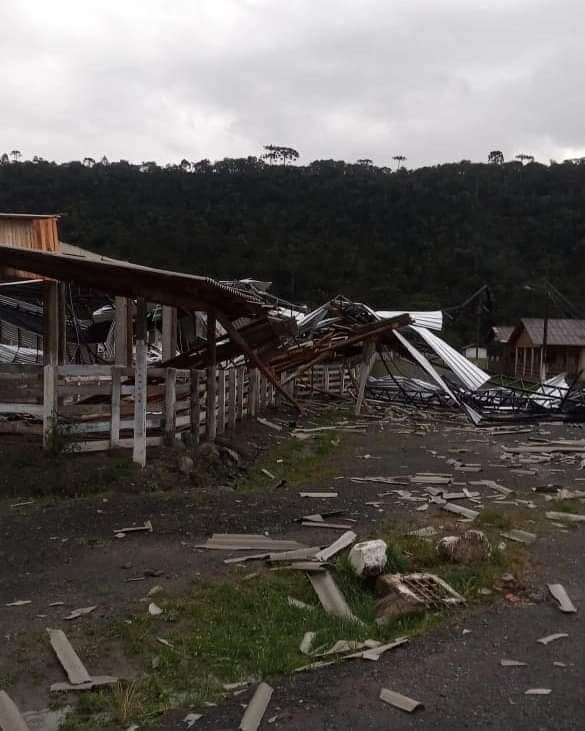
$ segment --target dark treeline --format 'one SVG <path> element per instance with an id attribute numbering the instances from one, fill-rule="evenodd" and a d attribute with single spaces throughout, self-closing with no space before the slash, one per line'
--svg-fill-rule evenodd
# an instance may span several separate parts
<path id="1" fill-rule="evenodd" d="M 457 163 L 397 172 L 373 166 L 367 159 L 356 165 L 326 159 L 303 166 L 272 166 L 254 157 L 164 167 L 93 161 L 58 164 L 41 161 L 0 163 L 0 211 L 62 212 L 62 239 L 105 254 L 161 267 L 178 269 L 223 278 L 255 277 L 274 281 L 274 292 L 293 300 L 313 304 L 339 292 L 376 306 L 422 308 L 455 306 L 486 282 L 494 294 L 494 320 L 509 321 L 519 315 L 539 315 L 543 308 L 542 297 L 524 286 L 546 276 L 579 307 L 585 276 L 585 165 L 573 162 L 546 166 L 533 162 L 496 164 Z M 461 338 L 473 336 L 472 320 L 460 333 Z"/>

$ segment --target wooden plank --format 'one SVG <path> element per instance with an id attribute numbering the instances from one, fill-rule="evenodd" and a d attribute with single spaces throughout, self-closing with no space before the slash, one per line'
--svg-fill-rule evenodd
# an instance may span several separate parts
<path id="1" fill-rule="evenodd" d="M 177 308 L 166 305 L 162 305 L 162 358 L 163 362 L 174 358 L 177 354 Z"/>
<path id="2" fill-rule="evenodd" d="M 211 308 L 207 310 L 207 348 L 208 356 L 207 379 L 207 407 L 206 411 L 207 431 L 207 437 L 208 441 L 213 442 L 216 437 L 216 403 L 217 385 L 216 381 L 217 373 L 216 350 L 216 313 L 215 309 Z"/>
<path id="3" fill-rule="evenodd" d="M 191 418 L 191 428 L 193 439 L 195 444 L 199 443 L 200 427 L 200 393 L 201 371 L 195 370 L 191 370 L 191 392 L 190 396 Z"/>
<path id="4" fill-rule="evenodd" d="M 59 286 L 57 281 L 46 281 L 44 285 L 44 323 L 43 352 L 45 365 L 58 365 L 59 336 Z"/>
<path id="5" fill-rule="evenodd" d="M 222 434 L 225 432 L 226 426 L 226 372 L 223 368 L 218 371 L 218 408 L 217 429 L 217 433 Z"/>
<path id="6" fill-rule="evenodd" d="M 71 684 L 75 685 L 90 682 L 91 677 L 77 654 L 71 645 L 65 634 L 62 630 L 48 629 L 49 638 L 52 647 L 68 677 Z"/>
<path id="7" fill-rule="evenodd" d="M 146 305 L 145 300 L 141 299 L 137 301 L 136 328 L 136 354 L 134 408 L 134 438 L 133 461 L 143 467 L 146 463 L 146 424 L 147 392 L 147 355 L 145 339 L 145 327 Z"/>
<path id="8" fill-rule="evenodd" d="M 166 371 L 165 405 L 164 420 L 164 442 L 166 446 L 173 446 L 175 441 L 176 423 L 176 369 L 169 367 Z"/>
<path id="9" fill-rule="evenodd" d="M 119 368 L 112 368 L 112 387 L 111 410 L 110 444 L 113 449 L 119 446 L 120 434 L 120 405 L 121 383 L 121 376 Z"/>
<path id="10" fill-rule="evenodd" d="M 44 367 L 43 412 L 43 446 L 45 450 L 50 448 L 54 432 L 57 422 L 57 412 L 56 365 L 47 365 Z"/>
<path id="11" fill-rule="evenodd" d="M 30 731 L 29 727 L 22 716 L 17 706 L 4 690 L 0 690 L 0 728 L 4 731 Z"/>
<path id="12" fill-rule="evenodd" d="M 236 407 L 237 399 L 236 395 L 237 385 L 237 373 L 236 368 L 231 367 L 228 371 L 228 429 L 233 430 L 236 424 Z"/>
<path id="13" fill-rule="evenodd" d="M 127 366 L 128 362 L 127 344 L 128 334 L 127 330 L 128 326 L 128 312 L 127 314 L 128 303 L 126 297 L 115 297 L 114 334 L 115 341 L 114 348 L 115 363 L 118 365 Z"/>
<path id="14" fill-rule="evenodd" d="M 257 369 L 253 368 L 249 370 L 248 408 L 248 416 L 255 417 L 257 409 L 258 389 L 258 373 Z"/>
<path id="15" fill-rule="evenodd" d="M 237 368 L 237 377 L 236 400 L 236 421 L 242 421 L 244 416 L 244 389 L 245 367 L 241 366 Z"/>
<path id="16" fill-rule="evenodd" d="M 376 346 L 374 340 L 370 340 L 364 345 L 363 354 L 363 362 L 360 369 L 360 378 L 357 398 L 354 412 L 356 416 L 360 414 L 368 378 L 375 361 L 376 355 Z"/>
<path id="17" fill-rule="evenodd" d="M 24 414 L 28 414 L 39 417 L 43 417 L 44 413 L 44 407 L 42 404 L 28 403 L 0 403 L 0 414 L 16 414 L 20 413 Z"/>
<path id="18" fill-rule="evenodd" d="M 111 378 L 112 370 L 113 366 L 77 365 L 63 365 L 58 368 L 58 376 L 79 377 L 83 376 L 87 377 L 102 378 L 107 377 Z M 129 375 L 133 375 L 133 369 L 129 368 L 126 374 Z"/>
<path id="19" fill-rule="evenodd" d="M 0 421 L 0 434 L 18 434 L 43 435 L 43 426 L 40 424 L 32 424 L 27 421 Z"/>

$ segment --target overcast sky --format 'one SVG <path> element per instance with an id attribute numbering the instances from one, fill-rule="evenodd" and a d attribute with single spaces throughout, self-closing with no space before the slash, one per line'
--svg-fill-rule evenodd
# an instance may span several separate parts
<path id="1" fill-rule="evenodd" d="M 507 159 L 522 151 L 542 161 L 585 155 L 585 95 L 583 91 L 585 2 L 579 0 L 102 0 L 0 0 L 0 152 L 19 148 L 27 158 L 37 155 L 58 161 L 106 155 L 112 160 L 172 162 L 259 154 L 264 143 L 291 145 L 301 152 L 301 162 L 327 158 L 343 159 L 372 158 L 377 165 L 389 165 L 394 154 L 407 155 L 409 167 L 463 159 L 486 160 L 489 150 L 501 149 Z"/>

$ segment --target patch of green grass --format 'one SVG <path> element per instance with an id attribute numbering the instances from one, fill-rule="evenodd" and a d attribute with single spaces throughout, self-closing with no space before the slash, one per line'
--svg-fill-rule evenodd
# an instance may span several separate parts
<path id="1" fill-rule="evenodd" d="M 488 507 L 480 511 L 479 516 L 476 518 L 475 525 L 479 527 L 490 527 L 502 530 L 508 530 L 513 527 L 514 523 L 509 513 Z"/>
<path id="2" fill-rule="evenodd" d="M 272 488 L 275 481 L 266 476 L 261 469 L 265 469 L 275 475 L 276 480 L 284 479 L 290 489 L 305 485 L 317 479 L 327 478 L 336 474 L 336 466 L 331 457 L 341 444 L 341 437 L 335 432 L 325 432 L 306 440 L 291 438 L 280 443 L 261 458 L 250 471 L 247 478 L 239 488 L 244 492 L 261 492 Z"/>
<path id="3" fill-rule="evenodd" d="M 549 506 L 551 511 L 574 514 L 585 513 L 585 506 L 576 499 L 567 499 L 563 500 L 555 499 L 550 501 Z"/>

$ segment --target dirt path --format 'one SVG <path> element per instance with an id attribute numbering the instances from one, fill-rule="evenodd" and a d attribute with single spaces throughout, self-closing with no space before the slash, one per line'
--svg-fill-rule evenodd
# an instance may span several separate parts
<path id="1" fill-rule="evenodd" d="M 469 479 L 495 479 L 516 490 L 519 497 L 532 498 L 531 486 L 553 481 L 569 486 L 578 474 L 573 465 L 540 466 L 537 478 L 514 474 L 498 463 L 502 445 L 526 439 L 530 435 L 495 437 L 471 429 L 456 430 L 447 425 L 427 433 L 414 434 L 406 425 L 371 426 L 367 434 L 344 434 L 338 447 L 324 457 L 323 478 L 316 474 L 303 488 L 336 490 L 340 496 L 334 500 L 300 499 L 298 489 L 253 495 L 214 489 L 195 489 L 179 493 L 100 497 L 58 504 L 5 510 L 0 515 L 0 624 L 5 642 L 0 659 L 0 681 L 26 711 L 46 705 L 48 684 L 61 679 L 61 671 L 48 649 L 38 653 L 38 637 L 46 626 L 63 626 L 97 673 L 133 674 L 133 667 L 114 644 L 97 648 L 91 637 L 103 635 L 103 628 L 135 611 L 152 585 L 160 584 L 170 591 L 179 590 L 196 576 L 223 577 L 225 554 L 198 550 L 195 546 L 211 532 L 252 532 L 297 539 L 311 545 L 330 543 L 339 533 L 300 527 L 295 521 L 304 514 L 339 508 L 354 522 L 357 534 L 365 538 L 389 522 L 405 523 L 413 519 L 414 505 L 388 492 L 384 484 L 351 482 L 357 476 L 412 474 L 418 471 L 451 471 L 445 462 L 455 448 L 469 450 L 460 458 L 483 465 L 481 474 L 465 475 Z M 582 650 L 582 615 L 565 616 L 547 602 L 517 609 L 502 605 L 476 613 L 459 624 L 418 639 L 376 663 L 346 664 L 278 683 L 268 716 L 278 716 L 271 728 L 316 730 L 448 727 L 453 728 L 579 728 L 573 719 L 582 719 L 583 690 L 579 686 L 578 655 Z M 583 599 L 580 564 L 583 552 L 580 532 L 563 533 L 541 524 L 534 554 L 538 579 L 563 582 L 577 605 Z M 236 728 L 247 696 L 240 697 L 207 711 L 196 727 L 203 729 Z M 408 717 L 376 700 L 382 685 L 423 700 L 426 710 Z M 114 539 L 114 529 L 147 521 L 153 522 L 154 532 Z M 74 608 L 96 604 L 98 608 L 89 616 L 73 623 L 62 622 L 65 613 Z M 539 636 L 568 630 L 571 638 L 545 648 L 535 642 Z M 160 730 L 185 728 L 183 710 L 162 720 Z M 501 668 L 497 663 L 504 655 L 529 662 L 529 668 Z M 529 687 L 551 687 L 550 696 L 525 697 L 522 692 Z M 581 436 L 581 432 L 559 426 L 540 429 L 572 438 Z M 8 608 L 3 605 L 18 600 L 31 600 L 31 605 Z M 567 662 L 567 668 L 553 667 L 552 660 Z M 436 518 L 434 505 L 424 516 Z M 58 601 L 66 602 L 64 607 L 48 607 Z M 472 632 L 462 635 L 463 625 Z"/>

